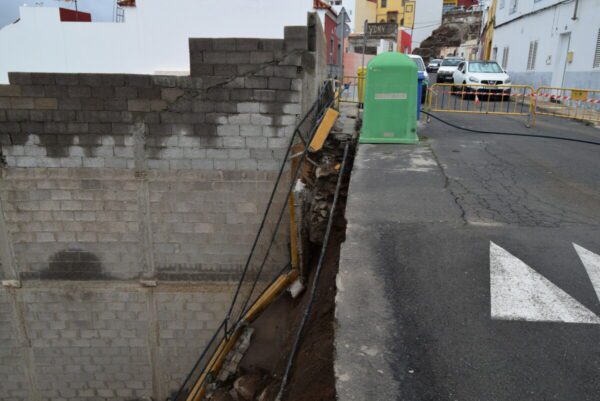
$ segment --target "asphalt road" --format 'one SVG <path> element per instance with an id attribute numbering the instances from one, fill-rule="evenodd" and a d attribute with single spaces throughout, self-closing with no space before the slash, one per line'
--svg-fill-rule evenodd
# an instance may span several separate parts
<path id="1" fill-rule="evenodd" d="M 348 231 L 341 258 L 337 300 L 336 375 L 339 400 L 466 401 L 600 401 L 600 256 L 600 188 L 600 146 L 546 139 L 471 134 L 434 122 L 420 130 L 421 145 L 360 145 L 351 182 L 347 209 Z M 554 119 L 539 120 L 535 128 L 526 129 L 522 118 L 440 114 L 443 118 L 467 127 L 577 138 L 600 142 L 600 130 L 576 122 Z"/>

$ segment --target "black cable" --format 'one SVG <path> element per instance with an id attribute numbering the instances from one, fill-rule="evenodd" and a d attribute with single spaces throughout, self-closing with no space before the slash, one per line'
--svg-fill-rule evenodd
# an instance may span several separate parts
<path id="1" fill-rule="evenodd" d="M 311 113 L 318 107 L 320 98 L 316 100 L 297 126 L 291 138 L 290 138 L 284 159 L 281 165 L 272 191 L 270 196 L 258 230 L 252 245 L 249 255 L 247 259 L 231 303 L 230 307 L 226 316 L 226 320 L 229 321 L 243 282 L 247 273 L 253 255 L 258 244 L 258 242 L 263 230 L 279 184 L 280 180 L 282 176 L 296 136 L 299 131 L 299 127 L 306 121 Z"/>
<path id="2" fill-rule="evenodd" d="M 287 202 L 284 202 L 280 211 L 276 225 L 263 260 L 260 266 L 250 291 L 241 310 L 238 318 L 236 324 L 239 324 L 245 313 L 246 309 L 266 263 L 269 256 L 271 248 L 277 237 L 279 228 L 285 211 L 287 208 Z M 293 190 L 300 175 L 302 167 L 306 159 L 309 150 L 309 146 L 306 146 L 301 154 L 301 159 L 294 173 L 294 176 L 290 183 L 285 199 L 289 198 Z M 308 144 L 311 142 L 315 135 L 319 125 L 318 121 L 320 121 L 328 107 L 332 104 L 333 100 L 329 100 L 327 103 L 323 104 L 323 108 L 317 118 L 317 123 L 315 123 L 309 134 Z"/>
<path id="3" fill-rule="evenodd" d="M 286 367 L 282 380 L 279 391 L 275 400 L 281 401 L 286 387 L 296 354 L 298 350 L 302 334 L 311 312 L 315 300 L 316 290 L 318 286 L 323 263 L 328 246 L 332 226 L 336 207 L 338 200 L 342 182 L 346 167 L 347 158 L 349 153 L 350 143 L 345 144 L 343 158 L 337 182 L 333 201 L 329 215 L 323 243 L 321 249 L 315 274 L 311 288 L 310 299 L 304 313 L 299 327 L 296 333 L 294 342 Z"/>
<path id="4" fill-rule="evenodd" d="M 580 139 L 571 138 L 554 136 L 546 135 L 538 135 L 522 133 L 504 132 L 492 131 L 478 130 L 460 126 L 449 122 L 429 112 L 421 110 L 421 112 L 426 115 L 451 127 L 461 130 L 474 133 L 484 134 L 501 135 L 510 136 L 527 137 L 547 139 L 551 139 L 582 143 L 587 144 L 600 146 L 600 142 L 589 141 Z"/>

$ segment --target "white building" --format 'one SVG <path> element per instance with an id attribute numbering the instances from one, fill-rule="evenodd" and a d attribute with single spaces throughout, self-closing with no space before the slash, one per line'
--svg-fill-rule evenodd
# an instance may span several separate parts
<path id="1" fill-rule="evenodd" d="M 420 46 L 421 42 L 428 38 L 434 30 L 438 28 L 442 23 L 442 18 L 443 0 L 415 0 L 415 13 L 414 28 L 410 30 L 412 37 L 412 48 L 414 49 Z"/>
<path id="2" fill-rule="evenodd" d="M 60 22 L 59 9 L 55 7 L 20 7 L 20 21 L 0 29 L 0 84 L 8 83 L 7 72 L 138 73 L 142 74 L 171 73 L 187 74 L 189 70 L 188 37 L 208 37 L 212 38 L 235 37 L 283 38 L 284 26 L 307 25 L 307 13 L 313 9 L 313 0 L 231 0 L 225 1 L 203 0 L 137 0 L 137 7 L 127 7 L 124 22 L 120 23 L 105 23 Z"/>
<path id="3" fill-rule="evenodd" d="M 498 0 L 496 14 L 496 23 L 493 36 L 492 55 L 513 77 L 513 83 L 528 84 L 536 86 L 546 85 L 560 87 L 567 87 L 591 89 L 600 89 L 600 0 Z"/>

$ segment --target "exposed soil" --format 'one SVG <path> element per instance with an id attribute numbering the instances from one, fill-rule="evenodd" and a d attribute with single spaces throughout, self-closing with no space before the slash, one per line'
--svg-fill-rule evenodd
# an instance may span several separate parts
<path id="1" fill-rule="evenodd" d="M 243 358 L 235 375 L 220 386 L 213 396 L 213 400 L 246 400 L 273 401 L 278 392 L 299 327 L 311 298 L 311 289 L 315 276 L 330 208 L 333 200 L 345 141 L 348 137 L 330 135 L 320 155 L 315 155 L 315 161 L 320 167 L 311 172 L 312 180 L 304 224 L 304 252 L 305 289 L 295 300 L 285 291 L 252 325 L 254 332 L 249 349 Z M 346 222 L 344 218 L 348 186 L 353 159 L 354 150 L 351 146 L 330 236 L 312 309 L 303 331 L 283 398 L 286 401 L 336 401 L 334 370 L 334 321 L 336 286 L 336 277 L 339 265 L 340 247 L 345 239 Z"/>
<path id="2" fill-rule="evenodd" d="M 299 349 L 297 353 L 291 377 L 284 400 L 289 401 L 335 401 L 336 397 L 335 388 L 333 359 L 334 353 L 334 320 L 336 285 L 335 281 L 339 265 L 340 246 L 345 238 L 345 220 L 341 213 L 337 213 L 324 263 L 314 305 L 309 319 L 305 327 Z M 287 335 L 289 344 L 293 343 L 297 328 L 309 301 L 308 292 L 292 307 L 289 317 L 291 321 L 290 329 Z M 311 274 L 307 284 L 312 283 L 318 257 L 318 249 L 313 255 Z M 338 208 L 343 212 L 345 205 L 345 196 Z M 285 367 L 288 355 L 282 358 Z"/>

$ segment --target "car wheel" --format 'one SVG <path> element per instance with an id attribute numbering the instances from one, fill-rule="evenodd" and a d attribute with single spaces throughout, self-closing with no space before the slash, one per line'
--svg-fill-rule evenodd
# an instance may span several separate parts
<path id="1" fill-rule="evenodd" d="M 436 77 L 436 83 L 443 83 L 444 81 L 441 77 L 437 76 L 439 77 Z"/>

